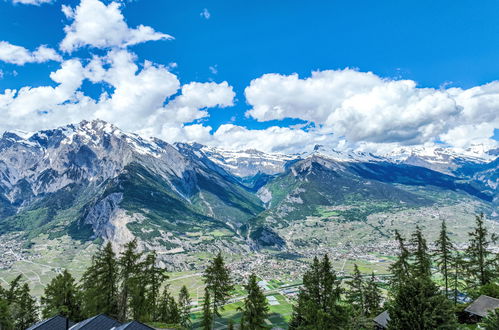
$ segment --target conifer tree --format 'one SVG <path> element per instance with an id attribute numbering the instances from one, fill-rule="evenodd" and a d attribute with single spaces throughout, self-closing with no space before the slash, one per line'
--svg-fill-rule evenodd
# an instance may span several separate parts
<path id="1" fill-rule="evenodd" d="M 438 267 L 444 279 L 445 291 L 446 296 L 450 295 L 449 294 L 449 285 L 450 281 L 453 262 L 454 257 L 456 252 L 453 244 L 448 236 L 446 223 L 443 219 L 441 226 L 441 228 L 438 240 L 435 243 L 436 249 L 435 253 L 436 261 Z"/>
<path id="2" fill-rule="evenodd" d="M 220 311 L 227 302 L 234 288 L 231 277 L 230 270 L 226 267 L 221 253 L 218 253 L 216 257 L 211 262 L 204 272 L 204 280 L 207 288 L 210 292 L 210 296 L 212 303 L 213 314 L 219 317 L 221 316 Z"/>
<path id="3" fill-rule="evenodd" d="M 88 317 L 103 313 L 117 319 L 119 313 L 118 306 L 118 264 L 117 259 L 110 242 L 108 242 L 103 249 L 99 251 L 93 256 L 91 266 L 86 270 L 81 279 L 82 295 L 84 310 L 84 314 Z"/>
<path id="4" fill-rule="evenodd" d="M 351 280 L 347 281 L 348 289 L 346 292 L 347 302 L 349 302 L 360 315 L 366 315 L 365 300 L 365 285 L 361 273 L 356 263 L 354 266 L 354 272 Z"/>
<path id="5" fill-rule="evenodd" d="M 482 286 L 490 283 L 493 278 L 493 266 L 494 260 L 490 251 L 489 252 L 490 239 L 488 236 L 488 232 L 484 223 L 484 216 L 483 213 L 476 217 L 476 226 L 473 232 L 469 232 L 470 240 L 469 245 L 466 251 L 466 254 L 468 261 L 466 265 L 468 276 L 468 281 L 471 286 Z"/>
<path id="6" fill-rule="evenodd" d="M 410 254 L 408 249 L 404 240 L 398 231 L 396 231 L 395 234 L 399 247 L 399 255 L 396 261 L 390 266 L 390 270 L 393 275 L 391 282 L 392 291 L 396 291 L 398 286 L 404 283 L 406 279 L 409 275 L 409 260 Z"/>
<path id="7" fill-rule="evenodd" d="M 241 323 L 241 330 L 254 330 L 265 329 L 265 320 L 268 316 L 269 309 L 267 300 L 261 289 L 258 285 L 256 275 L 252 274 L 249 276 L 248 283 L 244 286 L 247 293 L 242 310 Z"/>
<path id="8" fill-rule="evenodd" d="M 56 315 L 62 315 L 74 321 L 78 321 L 82 319 L 80 307 L 81 305 L 81 294 L 78 289 L 76 282 L 72 275 L 65 269 L 62 273 L 53 278 L 49 284 L 45 287 L 44 296 L 40 299 L 43 306 L 42 314 L 45 319 Z"/>
<path id="9" fill-rule="evenodd" d="M 27 283 L 24 283 L 21 288 L 15 300 L 11 305 L 10 311 L 13 316 L 15 329 L 25 329 L 36 323 L 38 320 L 38 307 L 35 299 L 31 296 L 29 287 Z"/>
<path id="10" fill-rule="evenodd" d="M 146 259 L 144 263 L 143 280 L 140 284 L 147 287 L 146 297 L 150 320 L 154 321 L 158 320 L 159 316 L 159 312 L 158 303 L 160 295 L 160 290 L 161 286 L 168 278 L 165 272 L 165 269 L 157 266 L 157 255 L 155 250 L 147 255 Z"/>
<path id="11" fill-rule="evenodd" d="M 205 289 L 204 299 L 203 306 L 203 314 L 201 322 L 201 326 L 203 330 L 212 330 L 213 315 L 211 311 L 211 301 L 210 292 L 206 287 Z"/>
<path id="12" fill-rule="evenodd" d="M 189 293 L 186 286 L 184 285 L 180 290 L 178 302 L 180 314 L 180 325 L 181 325 L 185 328 L 190 328 L 191 326 L 190 314 L 192 301 L 189 295 Z"/>
<path id="13" fill-rule="evenodd" d="M 326 254 L 321 262 L 315 257 L 309 270 L 303 276 L 303 285 L 298 295 L 297 302 L 293 307 L 293 313 L 290 325 L 290 329 L 315 329 L 319 330 L 334 329 L 344 329 L 348 321 L 348 316 L 344 308 L 339 303 L 341 293 L 340 282 L 337 278 L 336 273 L 332 269 L 329 259 Z"/>
<path id="14" fill-rule="evenodd" d="M 367 282 L 365 289 L 365 308 L 366 316 L 375 317 L 380 311 L 380 309 L 382 298 L 380 290 L 376 282 L 375 276 L 373 271 L 370 278 Z"/>
<path id="15" fill-rule="evenodd" d="M 12 329 L 13 327 L 13 322 L 11 314 L 9 310 L 9 304 L 7 300 L 4 296 L 4 294 L 0 295 L 0 329 Z"/>
<path id="16" fill-rule="evenodd" d="M 400 330 L 413 329 L 455 329 L 457 325 L 451 302 L 444 295 L 440 293 L 437 287 L 431 278 L 431 263 L 425 239 L 423 237 L 420 229 L 418 228 L 413 236 L 412 244 L 415 248 L 412 254 L 412 262 L 409 266 L 408 273 L 404 275 L 404 281 L 397 283 L 393 290 L 393 299 L 390 303 L 388 309 L 390 317 L 388 328 Z M 401 253 L 398 258 L 404 257 L 408 259 L 409 255 Z"/>
<path id="17" fill-rule="evenodd" d="M 38 308 L 35 299 L 31 296 L 28 284 L 22 282 L 22 275 L 19 275 L 10 282 L 7 289 L 0 288 L 0 329 L 25 329 L 38 321 Z"/>
<path id="18" fill-rule="evenodd" d="M 172 295 L 170 294 L 168 285 L 167 287 L 166 285 L 161 296 L 161 301 L 159 305 L 160 317 L 161 321 L 166 323 L 173 324 L 177 324 L 181 322 L 181 317 L 179 308 Z"/>
<path id="19" fill-rule="evenodd" d="M 463 274 L 465 263 L 462 259 L 462 257 L 457 253 L 456 253 L 452 261 L 453 272 L 452 277 L 452 283 L 453 293 L 454 305 L 457 305 L 458 299 L 459 289 L 461 285 L 461 278 Z"/>
<path id="20" fill-rule="evenodd" d="M 142 294 L 137 286 L 140 282 L 139 278 L 141 274 L 141 265 L 140 261 L 141 255 L 137 250 L 137 240 L 135 239 L 125 244 L 124 250 L 120 255 L 118 260 L 119 270 L 120 291 L 119 296 L 119 315 L 118 319 L 122 322 L 126 321 L 129 313 L 132 294 L 136 296 Z M 139 299 L 135 299 L 137 303 Z"/>

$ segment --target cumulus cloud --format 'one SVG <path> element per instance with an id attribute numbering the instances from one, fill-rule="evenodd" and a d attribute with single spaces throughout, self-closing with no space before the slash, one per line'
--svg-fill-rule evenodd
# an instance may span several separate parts
<path id="1" fill-rule="evenodd" d="M 438 140 L 440 136 L 448 143 L 457 143 L 450 137 L 463 122 L 483 129 L 486 122 L 492 127 L 480 132 L 481 139 L 489 139 L 493 134 L 493 127 L 499 127 L 499 83 L 493 83 L 464 90 L 457 88 L 443 89 L 419 88 L 414 81 L 384 79 L 372 73 L 346 69 L 313 72 L 310 77 L 303 79 L 296 74 L 291 75 L 267 74 L 252 81 L 245 91 L 247 101 L 252 107 L 246 114 L 260 121 L 281 120 L 285 118 L 295 118 L 314 123 L 321 133 L 332 133 L 354 143 L 358 142 L 420 144 Z"/>
<path id="2" fill-rule="evenodd" d="M 262 129 L 250 129 L 233 122 L 214 128 L 205 122 L 213 110 L 233 106 L 236 94 L 228 82 L 190 82 L 183 84 L 171 70 L 177 68 L 176 62 L 164 65 L 141 60 L 126 47 L 147 41 L 173 39 L 169 35 L 158 32 L 147 26 L 129 27 L 121 11 L 121 2 L 117 1 L 104 3 L 98 0 L 82 0 L 77 7 L 62 6 L 62 10 L 71 23 L 64 28 L 66 34 L 59 46 L 70 57 L 70 53 L 84 47 L 88 52 L 84 60 L 77 58 L 64 59 L 52 48 L 41 46 L 33 51 L 0 40 L 0 60 L 13 64 L 38 63 L 53 61 L 61 62 L 59 69 L 50 74 L 53 83 L 46 86 L 26 86 L 19 89 L 7 89 L 0 96 L 0 130 L 14 129 L 39 130 L 90 119 L 100 118 L 115 124 L 125 130 L 148 136 L 156 136 L 170 142 L 181 141 L 193 141 L 231 149 L 254 149 L 295 153 L 310 150 L 316 143 L 344 150 L 351 149 L 385 153 L 400 145 L 444 143 L 463 148 L 475 143 L 498 145 L 491 137 L 499 126 L 499 81 L 467 89 L 455 88 L 420 88 L 414 81 L 383 78 L 369 72 L 360 72 L 353 69 L 317 71 L 305 79 L 296 75 L 266 74 L 253 80 L 245 90 L 246 100 L 250 108 L 245 115 L 258 121 L 265 122 L 290 118 L 302 120 L 302 124 L 287 127 L 273 126 Z M 85 93 L 84 81 L 103 89 L 99 97 L 91 97 Z M 49 0 L 13 0 L 22 3 L 40 4 Z M 209 20 L 210 14 L 206 8 L 200 15 Z M 208 67 L 212 74 L 217 74 L 217 66 Z M 93 55 L 94 48 L 106 50 Z"/>
<path id="3" fill-rule="evenodd" d="M 0 61 L 13 64 L 19 65 L 23 65 L 27 63 L 41 63 L 49 61 L 56 61 L 61 62 L 62 58 L 55 50 L 44 45 L 38 47 L 35 51 L 31 51 L 21 46 L 14 45 L 8 42 L 4 41 L 0 41 Z"/>
<path id="4" fill-rule="evenodd" d="M 174 39 L 173 37 L 164 33 L 156 32 L 152 27 L 141 25 L 135 28 L 130 28 L 125 21 L 124 17 L 121 12 L 121 4 L 117 2 L 111 2 L 108 6 L 97 0 L 82 0 L 78 6 L 74 9 L 65 5 L 62 6 L 62 10 L 66 17 L 72 21 L 71 25 L 65 26 L 64 30 L 66 34 L 60 45 L 61 50 L 67 52 L 71 52 L 79 48 L 87 46 L 98 48 L 108 48 L 117 47 L 121 48 L 149 41 Z"/>
<path id="5" fill-rule="evenodd" d="M 20 3 L 18 4 L 34 5 L 39 6 L 46 3 L 51 3 L 55 0 L 13 0 L 11 1 L 15 4 Z"/>
<path id="6" fill-rule="evenodd" d="M 205 83 L 193 82 L 181 86 L 177 77 L 169 71 L 167 67 L 146 61 L 139 66 L 135 55 L 126 50 L 111 50 L 103 57 L 96 56 L 85 66 L 79 59 L 72 59 L 62 62 L 60 69 L 49 75 L 57 86 L 24 87 L 19 90 L 6 90 L 0 97 L 0 113 L 9 120 L 2 121 L 0 129 L 10 129 L 21 128 L 27 130 L 39 130 L 82 120 L 99 118 L 113 123 L 126 130 L 138 132 L 146 135 L 166 138 L 170 142 L 198 137 L 197 126 L 189 124 L 198 119 L 208 117 L 207 108 L 232 106 L 235 94 L 227 82 L 218 83 L 210 82 Z M 85 95 L 81 88 L 82 84 L 85 79 L 95 84 L 103 84 L 111 87 L 109 92 L 103 92 L 97 100 Z"/>

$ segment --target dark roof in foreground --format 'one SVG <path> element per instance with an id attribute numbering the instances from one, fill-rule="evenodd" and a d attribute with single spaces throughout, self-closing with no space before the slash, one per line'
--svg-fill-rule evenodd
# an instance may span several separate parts
<path id="1" fill-rule="evenodd" d="M 489 312 L 494 310 L 499 307 L 499 299 L 493 298 L 485 295 L 481 295 L 481 296 L 471 303 L 465 310 L 467 312 L 481 317 L 485 317 Z"/>
<path id="2" fill-rule="evenodd" d="M 137 321 L 133 321 L 128 323 L 127 323 L 113 329 L 114 330 L 153 330 L 155 329 Z"/>
<path id="3" fill-rule="evenodd" d="M 387 328 L 388 323 L 390 320 L 390 318 L 387 310 L 385 310 L 373 319 L 374 322 L 378 325 L 384 328 Z"/>
<path id="4" fill-rule="evenodd" d="M 116 327 L 120 326 L 122 324 L 117 321 L 103 314 L 95 316 L 80 322 L 71 327 L 70 330 L 109 330 Z"/>
<path id="5" fill-rule="evenodd" d="M 68 325 L 70 327 L 75 324 L 74 323 L 70 321 L 65 317 L 64 316 L 56 315 L 56 316 L 43 320 L 35 324 L 27 329 L 28 330 L 67 330 L 66 326 Z"/>

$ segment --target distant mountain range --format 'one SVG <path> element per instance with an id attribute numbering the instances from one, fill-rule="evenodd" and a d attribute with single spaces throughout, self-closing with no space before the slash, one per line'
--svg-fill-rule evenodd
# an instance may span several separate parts
<path id="1" fill-rule="evenodd" d="M 465 150 L 437 147 L 400 148 L 384 155 L 356 152 L 342 152 L 323 146 L 316 146 L 313 152 L 289 155 L 263 152 L 255 150 L 228 151 L 193 143 L 170 144 L 155 138 L 145 139 L 102 121 L 85 122 L 30 134 L 19 132 L 5 132 L 0 140 L 0 233 L 21 232 L 28 240 L 43 233 L 52 238 L 67 235 L 76 240 L 110 240 L 119 245 L 137 236 L 144 246 L 170 252 L 209 250 L 213 247 L 203 237 L 224 237 L 227 247 L 235 251 L 263 248 L 283 248 L 287 242 L 275 230 L 293 221 L 301 221 L 311 216 L 326 216 L 335 208 L 334 215 L 344 221 L 366 217 L 375 212 L 401 208 L 416 208 L 441 203 L 441 194 L 449 193 L 478 201 L 482 211 L 492 218 L 498 219 L 499 151 L 478 146 Z"/>

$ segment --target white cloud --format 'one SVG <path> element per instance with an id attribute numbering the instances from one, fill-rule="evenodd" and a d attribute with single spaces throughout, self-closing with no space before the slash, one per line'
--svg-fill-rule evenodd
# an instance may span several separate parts
<path id="1" fill-rule="evenodd" d="M 209 18 L 210 20 L 211 14 L 208 10 L 207 8 L 204 8 L 202 12 L 201 11 L 200 16 L 208 20 Z"/>
<path id="2" fill-rule="evenodd" d="M 477 125 L 488 123 L 492 126 L 499 127 L 499 81 L 465 90 L 455 88 L 438 90 L 430 88 L 417 88 L 415 81 L 383 79 L 370 72 L 366 73 L 349 69 L 313 72 L 310 78 L 302 79 L 295 74 L 291 75 L 267 74 L 252 81 L 245 91 L 247 102 L 253 107 L 246 114 L 260 121 L 279 120 L 286 118 L 295 118 L 314 123 L 321 133 L 333 133 L 339 138 L 344 137 L 352 143 L 361 142 L 415 144 L 434 142 L 463 123 Z M 481 132 L 482 138 L 487 139 L 493 134 L 490 128 Z M 453 140 L 447 137 L 446 142 L 453 144 Z"/>
<path id="3" fill-rule="evenodd" d="M 62 58 L 55 50 L 44 45 L 40 46 L 34 51 L 32 52 L 25 48 L 21 46 L 14 45 L 8 42 L 4 41 L 0 41 L 0 60 L 9 63 L 19 65 L 23 65 L 27 63 L 41 63 L 49 61 L 62 61 Z"/>
<path id="4" fill-rule="evenodd" d="M 64 30 L 66 34 L 60 45 L 61 50 L 67 52 L 71 52 L 79 48 L 87 46 L 98 48 L 108 48 L 117 47 L 121 48 L 149 41 L 174 39 L 172 36 L 162 33 L 156 32 L 152 27 L 141 25 L 135 28 L 129 28 L 120 10 L 121 4 L 117 2 L 112 2 L 106 6 L 103 2 L 96 0 L 81 0 L 80 4 L 74 9 L 68 6 L 63 5 L 62 10 L 68 19 L 73 20 L 71 25 L 65 26 Z"/>
<path id="5" fill-rule="evenodd" d="M 49 75 L 57 86 L 24 87 L 19 90 L 6 90 L 0 97 L 0 113 L 4 119 L 0 124 L 2 130 L 21 128 L 30 131 L 48 128 L 82 120 L 99 118 L 113 123 L 126 130 L 164 138 L 171 142 L 199 137 L 201 132 L 209 132 L 210 128 L 202 128 L 200 124 L 189 124 L 194 121 L 209 116 L 207 108 L 232 106 L 235 94 L 227 82 L 218 83 L 210 82 L 206 83 L 192 82 L 182 86 L 176 76 L 168 71 L 167 67 L 146 61 L 139 67 L 136 63 L 136 56 L 125 50 L 110 50 L 106 56 L 101 57 L 95 56 L 85 67 L 78 58 L 62 62 L 60 69 Z M 97 101 L 84 94 L 81 88 L 84 79 L 96 84 L 104 84 L 111 87 L 111 92 L 103 92 Z"/>
<path id="6" fill-rule="evenodd" d="M 55 0 L 13 0 L 11 1 L 15 4 L 20 3 L 20 4 L 33 5 L 39 6 L 46 3 L 51 3 Z"/>

